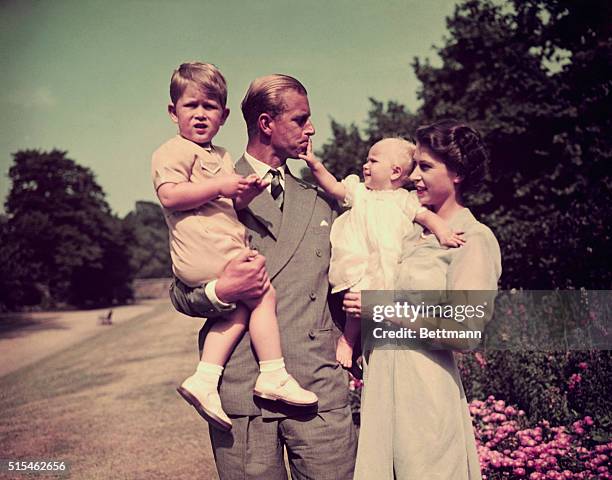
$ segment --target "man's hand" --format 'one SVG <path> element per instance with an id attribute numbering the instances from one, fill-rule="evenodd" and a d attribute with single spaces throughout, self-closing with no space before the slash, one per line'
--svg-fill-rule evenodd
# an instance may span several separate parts
<path id="1" fill-rule="evenodd" d="M 346 313 L 348 317 L 353 318 L 360 319 L 361 315 L 361 292 L 349 292 L 344 293 L 343 309 Z"/>
<path id="2" fill-rule="evenodd" d="M 270 182 L 263 180 L 255 174 L 251 174 L 245 178 L 247 185 L 243 191 L 235 197 L 234 202 L 235 209 L 238 210 L 245 208 L 252 200 L 264 190 L 266 189 Z"/>
<path id="3" fill-rule="evenodd" d="M 219 300 L 226 303 L 233 303 L 242 300 L 247 300 L 259 298 L 270 288 L 270 282 L 265 265 L 265 257 L 253 250 L 245 248 L 239 255 L 228 263 L 218 279 L 215 288 L 215 292 Z"/>

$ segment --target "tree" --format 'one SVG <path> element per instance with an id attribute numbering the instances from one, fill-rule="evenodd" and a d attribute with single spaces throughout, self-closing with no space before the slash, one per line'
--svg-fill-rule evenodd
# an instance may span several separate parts
<path id="1" fill-rule="evenodd" d="M 158 204 L 144 201 L 137 201 L 134 210 L 124 218 L 123 222 L 132 232 L 134 241 L 130 246 L 131 260 L 135 278 L 149 278 L 170 277 L 172 273 L 168 241 L 168 231 L 161 208 Z"/>
<path id="2" fill-rule="evenodd" d="M 131 273 L 126 245 L 130 234 L 111 212 L 102 189 L 96 182 L 92 172 L 66 157 L 66 152 L 55 150 L 44 152 L 36 150 L 25 150 L 14 153 L 14 163 L 9 171 L 12 187 L 5 204 L 7 220 L 2 226 L 2 256 L 3 280 L 2 303 L 9 308 L 38 304 L 46 307 L 65 303 L 81 306 L 91 306 L 123 301 L 131 297 Z"/>
<path id="3" fill-rule="evenodd" d="M 386 137 L 401 137 L 411 139 L 418 124 L 417 117 L 409 111 L 402 105 L 392 101 L 386 105 L 370 97 L 371 106 L 366 123 L 363 137 L 358 127 L 354 123 L 346 127 L 333 120 L 331 121 L 332 136 L 331 140 L 322 145 L 321 150 L 316 152 L 319 157 L 323 159 L 327 169 L 338 178 L 343 178 L 350 174 L 361 174 L 362 168 L 371 146 L 379 140 Z M 314 182 L 309 170 L 306 166 L 302 171 L 302 178 Z"/>
<path id="4" fill-rule="evenodd" d="M 415 59 L 414 66 L 422 87 L 419 93 L 423 103 L 420 114 L 424 121 L 450 116 L 467 119 L 482 131 L 491 152 L 493 174 L 487 183 L 491 194 L 481 211 L 499 235 L 504 255 L 504 285 L 532 288 L 565 287 L 609 288 L 611 278 L 609 266 L 605 265 L 606 245 L 611 239 L 607 205 L 612 201 L 610 171 L 606 167 L 612 157 L 610 120 L 603 107 L 609 99 L 612 45 L 609 1 L 593 0 L 578 3 L 564 0 L 513 1 L 505 6 L 486 0 L 469 0 L 458 6 L 453 17 L 447 20 L 450 37 L 438 53 L 443 63 L 439 68 Z"/>
<path id="5" fill-rule="evenodd" d="M 503 264 L 502 286 L 532 288 L 611 288 L 612 274 L 606 258 L 612 228 L 608 206 L 612 201 L 612 181 L 609 167 L 612 154 L 612 129 L 607 107 L 612 87 L 612 31 L 609 27 L 612 5 L 606 0 L 575 2 L 564 0 L 513 0 L 503 4 L 487 0 L 467 0 L 458 5 L 447 23 L 449 35 L 438 52 L 442 66 L 433 66 L 428 60 L 414 59 L 413 66 L 421 85 L 418 95 L 422 103 L 415 115 L 390 102 L 385 109 L 375 100 L 365 128 L 366 140 L 354 125 L 347 127 L 332 122 L 333 138 L 320 151 L 326 165 L 339 177 L 356 170 L 355 155 L 361 155 L 358 164 L 364 160 L 363 153 L 378 137 L 397 134 L 412 136 L 417 125 L 449 117 L 466 120 L 480 130 L 490 151 L 492 162 L 484 191 L 467 199 L 467 203 L 495 232 L 502 248 Z"/>

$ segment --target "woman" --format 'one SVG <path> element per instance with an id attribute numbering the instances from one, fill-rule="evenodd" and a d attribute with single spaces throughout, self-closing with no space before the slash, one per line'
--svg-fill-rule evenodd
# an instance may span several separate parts
<path id="1" fill-rule="evenodd" d="M 472 425 L 464 392 L 452 353 L 448 350 L 388 350 L 374 349 L 366 360 L 365 387 L 362 397 L 362 419 L 355 475 L 355 480 L 434 479 L 456 480 L 481 478 Z M 484 225 L 478 222 L 463 203 L 463 194 L 480 184 L 485 169 L 486 153 L 479 133 L 467 125 L 454 121 L 442 121 L 418 129 L 414 171 L 410 178 L 415 184 L 421 204 L 426 205 L 448 222 L 453 230 L 464 232 L 465 245 L 455 249 L 442 248 L 430 232 L 420 232 L 418 238 L 405 239 L 395 283 L 396 290 L 496 290 L 501 271 L 499 246 L 492 232 Z M 344 308 L 354 315 L 360 311 L 360 297 L 347 294 Z"/>

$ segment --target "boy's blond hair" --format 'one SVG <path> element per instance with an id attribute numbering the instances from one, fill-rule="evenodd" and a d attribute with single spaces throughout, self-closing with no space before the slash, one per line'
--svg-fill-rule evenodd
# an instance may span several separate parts
<path id="1" fill-rule="evenodd" d="M 290 76 L 281 74 L 274 74 L 255 79 L 250 85 L 241 105 L 242 112 L 246 123 L 249 138 L 253 138 L 258 133 L 258 122 L 259 116 L 263 113 L 268 113 L 272 118 L 284 112 L 286 107 L 283 101 L 283 94 L 288 91 L 293 90 L 303 95 L 308 95 L 305 87 L 296 79 Z"/>
<path id="2" fill-rule="evenodd" d="M 173 104 L 175 105 L 186 89 L 189 83 L 193 83 L 210 97 L 215 98 L 225 109 L 227 101 L 227 86 L 225 78 L 216 66 L 212 64 L 199 62 L 187 62 L 180 65 L 173 73 L 170 84 L 170 96 Z"/>

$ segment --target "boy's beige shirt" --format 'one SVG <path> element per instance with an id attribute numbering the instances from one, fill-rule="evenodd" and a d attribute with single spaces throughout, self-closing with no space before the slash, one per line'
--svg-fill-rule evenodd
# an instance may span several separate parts
<path id="1" fill-rule="evenodd" d="M 174 274 L 189 286 L 199 286 L 219 276 L 228 261 L 237 255 L 246 245 L 246 232 L 244 226 L 239 222 L 231 199 L 220 197 L 204 204 L 198 208 L 186 211 L 173 211 L 163 208 L 164 216 L 169 229 L 170 249 Z M 229 153 L 221 147 L 213 146 L 207 149 L 177 135 L 158 148 L 152 155 L 152 178 L 155 190 L 165 183 L 180 183 L 185 182 L 202 183 L 212 178 L 233 173 L 234 167 Z"/>

